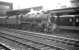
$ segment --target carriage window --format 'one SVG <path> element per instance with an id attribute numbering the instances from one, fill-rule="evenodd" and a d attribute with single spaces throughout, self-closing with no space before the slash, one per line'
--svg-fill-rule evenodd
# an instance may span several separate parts
<path id="1" fill-rule="evenodd" d="M 69 22 L 72 22 L 72 18 L 71 19 L 70 17 Z"/>
<path id="2" fill-rule="evenodd" d="M 76 22 L 79 22 L 79 19 L 77 17 Z"/>

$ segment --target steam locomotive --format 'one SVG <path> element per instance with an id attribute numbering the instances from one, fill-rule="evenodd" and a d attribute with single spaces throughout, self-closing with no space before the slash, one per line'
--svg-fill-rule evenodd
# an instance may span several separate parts
<path id="1" fill-rule="evenodd" d="M 11 11 L 7 12 L 7 16 L 0 18 L 1 19 L 0 24 L 1 25 L 6 27 L 15 28 L 27 29 L 28 27 L 34 29 L 41 29 L 39 30 L 44 31 L 44 29 L 47 29 L 48 25 L 50 22 L 49 18 L 50 20 L 50 14 L 45 14 L 41 12 L 42 13 L 36 13 L 38 14 L 30 13 L 27 9 L 27 12 L 22 11 L 24 12 L 20 11 L 22 12 L 18 11 Z"/>

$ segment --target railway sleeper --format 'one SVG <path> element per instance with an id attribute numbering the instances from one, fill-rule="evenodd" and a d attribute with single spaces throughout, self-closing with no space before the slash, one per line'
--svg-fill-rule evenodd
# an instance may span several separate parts
<path id="1" fill-rule="evenodd" d="M 71 45 L 71 43 L 63 42 L 64 43 L 66 44 L 66 43 L 68 44 Z M 61 41 L 62 42 L 62 41 Z"/>
<path id="2" fill-rule="evenodd" d="M 0 45 L 1 44 L 9 48 L 11 49 L 9 50 L 39 50 L 35 48 L 28 45 L 25 45 L 16 41 L 9 39 L 6 38 L 6 40 L 3 36 L 2 38 L 2 41 L 0 41 Z M 0 38 L 1 40 L 1 36 Z"/>
<path id="3" fill-rule="evenodd" d="M 37 49 L 41 50 L 45 50 L 47 48 L 49 49 L 47 50 L 51 49 L 49 50 L 53 49 L 52 50 L 54 49 L 52 48 L 51 47 L 44 44 L 35 43 L 31 42 L 24 40 L 20 39 L 16 39 L 11 37 L 5 36 L 8 38 L 12 39 L 13 41 L 13 39 L 18 41 L 24 44 L 25 43 L 25 44 L 30 46 L 34 48 L 35 47 Z M 25 42 L 23 41 L 27 41 Z M 1 36 L 2 36 L 2 35 L 1 34 Z M 55 47 L 55 49 L 56 49 L 56 48 Z M 60 47 L 60 49 L 61 49 L 61 48 Z"/>

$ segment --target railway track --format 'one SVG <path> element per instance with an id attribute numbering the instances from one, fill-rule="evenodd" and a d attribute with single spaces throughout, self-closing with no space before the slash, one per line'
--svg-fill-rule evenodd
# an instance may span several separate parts
<path id="1" fill-rule="evenodd" d="M 35 50 L 33 49 L 37 50 L 36 49 L 30 46 L 26 45 L 23 44 L 14 40 L 1 36 L 0 37 L 0 44 L 5 47 L 7 47 L 2 49 L 8 50 Z M 6 48 L 7 48 L 8 49 L 6 49 Z"/>
<path id="2" fill-rule="evenodd" d="M 31 46 L 38 49 L 39 47 L 39 49 L 44 48 L 50 48 L 51 49 L 55 48 L 63 50 L 79 50 L 79 40 L 77 39 L 72 39 L 58 36 L 52 35 L 43 34 L 32 32 L 20 30 L 10 29 L 3 29 L 5 30 L 0 30 L 1 34 L 0 36 L 5 37 L 9 39 L 17 41 L 21 43 L 30 45 Z M 29 41 L 33 44 L 31 44 L 28 42 L 25 41 L 27 40 Z M 29 43 L 30 44 L 28 44 L 28 43 Z"/>
<path id="3" fill-rule="evenodd" d="M 19 43 L 21 43 L 21 44 L 19 44 L 19 47 L 21 44 L 24 44 L 25 46 L 23 46 L 23 48 L 27 45 L 27 46 L 30 46 L 31 49 L 28 49 L 28 50 L 64 50 L 65 49 L 57 48 L 57 47 L 48 46 L 49 45 L 41 44 L 41 43 L 34 42 L 30 40 L 26 40 L 26 39 L 19 38 L 14 36 L 3 34 L 0 37 L 3 37 L 3 38 L 10 39 L 7 41 L 12 40 L 12 41 L 15 41 Z M 18 50 L 22 50 L 21 48 L 22 48 L 22 47 L 18 49 Z M 15 47 L 18 48 L 16 44 Z M 14 49 L 17 50 L 17 49 Z M 17 44 L 17 43 L 16 43 Z M 26 50 L 26 49 L 25 50 Z"/>
<path id="4" fill-rule="evenodd" d="M 5 47 L 5 46 L 0 44 L 0 50 L 11 50 L 9 48 Z"/>
<path id="5" fill-rule="evenodd" d="M 71 30 L 64 29 L 57 29 L 53 31 L 52 32 L 49 27 L 49 30 L 50 31 L 46 31 L 42 30 L 43 29 L 38 27 L 34 26 L 36 27 L 28 26 L 27 25 L 23 28 L 19 28 L 15 27 L 17 28 L 12 27 L 8 27 L 8 28 L 13 29 L 23 30 L 27 31 L 36 32 L 47 34 L 51 35 L 49 34 L 54 35 L 65 37 L 70 38 L 72 38 L 79 39 L 79 35 L 78 37 L 79 34 L 78 33 L 79 31 Z M 75 29 L 77 28 L 73 27 L 72 29 L 74 28 Z M 59 28 L 61 27 L 62 28 L 61 25 Z M 63 28 L 65 28 L 64 26 Z M 78 28 L 76 29 L 78 30 Z M 70 27 L 69 26 L 69 28 L 70 28 Z M 53 32 L 54 32 L 54 33 L 53 34 Z"/>
<path id="6" fill-rule="evenodd" d="M 78 31 L 71 31 L 73 30 L 69 31 L 71 30 L 58 29 L 52 32 L 51 31 L 47 32 L 49 31 L 45 32 L 42 31 L 42 32 L 41 31 L 39 28 L 29 28 L 27 27 L 26 29 L 18 28 L 8 28 L 11 29 L 19 30 L 30 31 L 28 32 L 32 31 L 30 32 L 36 32 L 47 34 L 51 35 L 62 36 L 60 37 L 65 37 L 73 39 L 79 39 L 79 37 L 78 34 L 79 36 Z M 4 28 L 3 26 L 2 29 Z M 1 28 L 1 27 L 0 26 L 0 28 Z M 13 30 L 11 30 L 11 31 L 12 31 Z"/>

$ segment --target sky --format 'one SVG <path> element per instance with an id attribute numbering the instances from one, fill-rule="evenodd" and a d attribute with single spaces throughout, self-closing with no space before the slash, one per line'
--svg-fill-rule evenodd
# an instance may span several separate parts
<path id="1" fill-rule="evenodd" d="M 4 1 L 13 3 L 13 8 L 16 9 L 20 9 L 33 7 L 38 6 L 43 6 L 45 10 L 46 9 L 54 9 L 59 8 L 63 5 L 67 5 L 67 7 L 70 7 L 71 5 L 69 1 L 71 0 L 0 0 L 0 1 Z"/>

